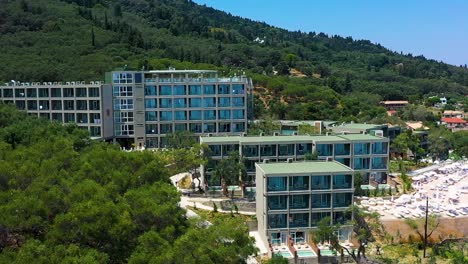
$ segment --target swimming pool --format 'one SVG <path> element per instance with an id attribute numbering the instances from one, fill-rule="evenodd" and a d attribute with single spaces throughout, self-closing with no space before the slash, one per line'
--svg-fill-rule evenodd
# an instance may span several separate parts
<path id="1" fill-rule="evenodd" d="M 314 251 L 310 250 L 297 250 L 297 253 L 298 257 L 313 257 L 317 256 Z"/>
<path id="2" fill-rule="evenodd" d="M 285 258 L 291 258 L 293 257 L 291 253 L 289 251 L 285 250 L 281 250 L 281 251 L 276 252 L 273 254 L 279 255 Z"/>
<path id="3" fill-rule="evenodd" d="M 336 252 L 335 250 L 323 249 L 321 249 L 320 252 L 322 256 L 335 256 Z"/>

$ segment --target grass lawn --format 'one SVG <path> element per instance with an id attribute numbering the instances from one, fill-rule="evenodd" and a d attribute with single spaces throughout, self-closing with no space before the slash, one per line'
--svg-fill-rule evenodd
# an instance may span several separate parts
<path id="1" fill-rule="evenodd" d="M 210 222 L 212 222 L 215 220 L 222 220 L 233 217 L 239 218 L 243 220 L 244 222 L 256 220 L 253 216 L 237 214 L 234 211 L 233 214 L 228 213 L 224 213 L 209 211 L 196 208 L 189 206 L 186 207 L 198 214 L 201 218 Z"/>
<path id="2" fill-rule="evenodd" d="M 376 252 L 375 248 L 370 248 L 368 255 L 374 259 L 379 260 L 383 263 L 392 264 L 407 264 L 422 263 L 447 264 L 451 263 L 450 260 L 437 256 L 431 257 L 432 253 L 432 249 L 428 247 L 426 254 L 427 258 L 423 258 L 423 250 L 418 249 L 417 245 L 405 244 L 401 244 L 397 245 L 389 245 L 382 248 L 383 252 L 381 256 L 378 256 L 374 253 Z"/>

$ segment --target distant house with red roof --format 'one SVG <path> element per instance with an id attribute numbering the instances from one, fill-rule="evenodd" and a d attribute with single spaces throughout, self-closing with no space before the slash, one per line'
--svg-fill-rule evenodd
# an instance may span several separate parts
<path id="1" fill-rule="evenodd" d="M 441 124 L 446 126 L 447 128 L 452 130 L 452 132 L 458 131 L 461 130 L 468 130 L 468 125 L 466 120 L 460 118 L 454 117 L 443 117 L 441 120 Z"/>

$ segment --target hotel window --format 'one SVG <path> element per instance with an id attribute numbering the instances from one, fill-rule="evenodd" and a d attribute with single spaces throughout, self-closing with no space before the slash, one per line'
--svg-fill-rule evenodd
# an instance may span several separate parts
<path id="1" fill-rule="evenodd" d="M 158 132 L 158 128 L 157 124 L 146 124 L 146 134 L 157 134 Z"/>
<path id="2" fill-rule="evenodd" d="M 160 114 L 160 121 L 173 121 L 172 115 L 172 111 L 161 111 Z"/>
<path id="3" fill-rule="evenodd" d="M 159 87 L 159 95 L 162 96 L 172 95 L 172 87 L 169 85 L 162 85 L 160 86 Z"/>
<path id="4" fill-rule="evenodd" d="M 351 212 L 343 211 L 339 211 L 337 212 L 333 212 L 333 223 L 336 224 L 340 224 L 342 225 L 350 222 L 352 218 L 352 216 Z"/>
<path id="5" fill-rule="evenodd" d="M 174 108 L 185 108 L 186 106 L 186 99 L 184 98 L 175 98 L 174 101 Z"/>
<path id="6" fill-rule="evenodd" d="M 45 98 L 43 97 L 49 97 L 49 89 L 47 88 L 40 88 L 38 89 L 39 97 Z"/>
<path id="7" fill-rule="evenodd" d="M 120 98 L 118 99 L 114 99 L 114 110 L 133 110 L 133 99 L 128 99 Z"/>
<path id="8" fill-rule="evenodd" d="M 160 133 L 163 134 L 168 134 L 173 132 L 172 127 L 173 129 L 172 124 L 161 124 L 160 127 Z"/>
<path id="9" fill-rule="evenodd" d="M 149 148 L 156 148 L 158 147 L 157 138 L 147 138 L 146 141 L 146 147 Z"/>
<path id="10" fill-rule="evenodd" d="M 201 98 L 190 98 L 189 101 L 189 106 L 192 108 L 196 108 L 201 107 Z"/>
<path id="11" fill-rule="evenodd" d="M 329 175 L 316 175 L 312 176 L 312 190 L 326 190 L 330 189 L 330 184 L 331 176 Z"/>
<path id="12" fill-rule="evenodd" d="M 370 143 L 355 143 L 354 146 L 354 155 L 365 155 L 370 154 Z"/>
<path id="13" fill-rule="evenodd" d="M 230 94 L 230 85 L 226 84 L 220 84 L 222 85 L 218 85 L 218 94 Z"/>
<path id="14" fill-rule="evenodd" d="M 115 125 L 115 135 L 133 135 L 134 133 L 134 126 L 132 125 L 125 124 Z"/>
<path id="15" fill-rule="evenodd" d="M 37 97 L 37 89 L 35 88 L 27 88 L 27 97 L 29 98 L 33 98 Z M 4 89 L 4 97 L 13 97 L 12 90 L 13 89 Z M 11 96 L 5 96 L 7 95 L 6 91 L 7 92 L 9 93 L 7 94 L 11 94 Z M 7 91 L 11 91 L 9 92 Z"/>
<path id="16" fill-rule="evenodd" d="M 294 144 L 279 144 L 278 148 L 279 156 L 293 156 L 294 154 Z"/>
<path id="17" fill-rule="evenodd" d="M 116 123 L 134 122 L 134 113 L 132 112 L 127 112 L 115 111 L 114 114 L 114 119 Z"/>
<path id="18" fill-rule="evenodd" d="M 203 133 L 216 133 L 216 123 L 204 123 L 203 126 Z"/>
<path id="19" fill-rule="evenodd" d="M 308 227 L 309 225 L 309 214 L 307 213 L 298 213 L 294 214 L 290 214 L 289 217 L 289 227 Z"/>
<path id="20" fill-rule="evenodd" d="M 228 110 L 219 110 L 218 113 L 219 119 L 223 120 L 227 120 L 230 119 L 230 112 L 232 111 Z"/>
<path id="21" fill-rule="evenodd" d="M 175 116 L 175 120 L 187 120 L 187 118 L 186 111 L 176 111 L 174 112 Z"/>
<path id="22" fill-rule="evenodd" d="M 198 110 L 193 110 L 195 111 L 189 111 L 189 119 L 192 120 L 201 120 L 202 118 L 202 111 Z M 201 132 L 201 129 L 200 130 Z"/>
<path id="23" fill-rule="evenodd" d="M 228 133 L 226 132 L 231 132 L 231 124 L 229 123 L 219 123 L 218 128 L 218 132 L 223 133 L 221 132 Z"/>
<path id="24" fill-rule="evenodd" d="M 77 123 L 88 123 L 88 115 L 85 113 L 78 113 L 77 116 Z"/>
<path id="25" fill-rule="evenodd" d="M 309 207 L 309 202 L 310 200 L 309 195 L 305 194 L 301 194 L 303 195 L 290 195 L 289 198 L 289 208 L 292 209 L 308 209 Z"/>
<path id="26" fill-rule="evenodd" d="M 244 105 L 244 98 L 242 97 L 233 97 L 232 100 L 232 106 L 237 107 L 243 107 Z"/>
<path id="27" fill-rule="evenodd" d="M 20 110 L 25 110 L 26 106 L 25 101 L 23 100 L 21 101 L 17 101 L 15 102 L 16 106 L 16 108 L 18 108 Z"/>
<path id="28" fill-rule="evenodd" d="M 230 102 L 230 98 L 228 97 L 222 97 L 218 98 L 218 107 L 229 107 L 231 106 Z"/>
<path id="29" fill-rule="evenodd" d="M 175 131 L 178 132 L 183 131 L 187 131 L 187 124 L 183 123 L 184 124 L 176 123 L 175 126 Z"/>
<path id="30" fill-rule="evenodd" d="M 62 101 L 58 100 L 52 100 L 52 110 L 62 110 Z"/>
<path id="31" fill-rule="evenodd" d="M 13 89 L 10 89 L 7 88 L 3 89 L 3 97 L 6 98 L 12 98 L 13 96 Z M 37 97 L 35 96 L 29 96 L 29 92 L 28 94 L 28 97 Z"/>
<path id="32" fill-rule="evenodd" d="M 232 132 L 245 132 L 245 123 L 233 123 L 232 126 Z"/>
<path id="33" fill-rule="evenodd" d="M 215 98 L 213 97 L 209 97 L 207 98 L 203 98 L 203 107 L 216 107 L 216 105 Z"/>
<path id="34" fill-rule="evenodd" d="M 375 154 L 387 154 L 388 147 L 388 143 L 386 142 L 376 142 L 374 143 L 373 144 L 373 148 L 372 153 Z"/>
<path id="35" fill-rule="evenodd" d="M 184 85 L 174 85 L 174 95 L 186 95 L 186 86 Z"/>
<path id="36" fill-rule="evenodd" d="M 352 199 L 353 193 L 334 193 L 333 196 L 333 207 L 349 207 L 352 203 Z"/>
<path id="37" fill-rule="evenodd" d="M 145 92 L 145 96 L 155 96 L 157 95 L 156 88 L 155 86 L 145 86 L 144 90 Z"/>
<path id="38" fill-rule="evenodd" d="M 89 87 L 88 93 L 88 97 L 99 97 L 99 88 L 91 87 L 90 89 Z"/>
<path id="39" fill-rule="evenodd" d="M 157 108 L 157 102 L 156 104 L 157 99 L 145 99 L 145 108 Z"/>
<path id="40" fill-rule="evenodd" d="M 313 209 L 318 208 L 330 208 L 331 206 L 331 194 L 329 193 L 325 193 L 323 194 L 312 194 L 311 198 L 312 202 L 312 207 Z"/>
<path id="41" fill-rule="evenodd" d="M 201 86 L 199 85 L 190 85 L 189 88 L 189 94 L 192 95 L 201 95 Z"/>
<path id="42" fill-rule="evenodd" d="M 38 109 L 37 102 L 38 101 L 32 100 L 28 100 L 27 103 L 27 109 L 30 110 L 36 110 Z"/>
<path id="43" fill-rule="evenodd" d="M 90 136 L 93 137 L 100 137 L 101 135 L 101 128 L 98 126 L 90 126 Z"/>
<path id="44" fill-rule="evenodd" d="M 287 226 L 287 215 L 285 214 L 271 214 L 269 215 L 268 216 L 268 228 L 272 229 L 273 228 L 286 228 Z"/>
<path id="45" fill-rule="evenodd" d="M 271 176 L 267 177 L 267 191 L 270 192 L 286 191 L 287 189 L 287 178 L 286 176 L 278 177 L 269 177 Z"/>
<path id="46" fill-rule="evenodd" d="M 87 101 L 85 100 L 77 100 L 76 102 L 77 110 L 87 110 Z"/>
<path id="47" fill-rule="evenodd" d="M 336 144 L 335 147 L 335 155 L 350 155 L 350 144 Z"/>
<path id="48" fill-rule="evenodd" d="M 172 108 L 172 99 L 166 98 L 162 98 L 161 100 L 160 98 L 160 103 L 159 107 L 162 108 Z"/>
<path id="49" fill-rule="evenodd" d="M 204 113 L 204 120 L 215 120 L 216 118 L 216 111 L 214 110 L 205 110 Z"/>
<path id="50" fill-rule="evenodd" d="M 316 148 L 318 156 L 332 156 L 333 150 L 333 145 L 331 144 L 317 144 Z"/>
<path id="51" fill-rule="evenodd" d="M 152 111 L 147 111 L 145 114 L 145 121 L 157 121 L 157 115 L 156 113 L 158 112 Z"/>
<path id="52" fill-rule="evenodd" d="M 100 110 L 100 105 L 99 100 L 89 100 L 89 110 Z"/>
<path id="53" fill-rule="evenodd" d="M 90 123 L 95 124 L 101 124 L 101 118 L 100 113 L 90 113 L 89 116 Z"/>
<path id="54" fill-rule="evenodd" d="M 289 180 L 289 189 L 290 191 L 303 190 L 308 190 L 309 188 L 309 176 L 291 176 Z"/>
<path id="55" fill-rule="evenodd" d="M 39 110 L 48 110 L 50 109 L 49 105 L 49 101 L 47 100 L 40 100 L 39 103 Z"/>
<path id="56" fill-rule="evenodd" d="M 387 158 L 385 157 L 376 157 L 372 158 L 372 169 L 387 169 Z"/>
<path id="57" fill-rule="evenodd" d="M 352 175 L 334 175 L 333 178 L 333 189 L 347 189 L 352 188 Z"/>
<path id="58" fill-rule="evenodd" d="M 207 95 L 211 95 L 215 94 L 215 86 L 213 85 L 203 85 L 203 94 Z"/>
<path id="59" fill-rule="evenodd" d="M 286 210 L 287 208 L 287 196 L 285 195 L 278 195 L 274 196 L 267 196 L 267 202 L 268 210 Z"/>
<path id="60" fill-rule="evenodd" d="M 59 122 L 63 122 L 63 118 L 62 113 L 52 113 L 52 120 L 59 121 Z"/>
<path id="61" fill-rule="evenodd" d="M 232 110 L 232 113 L 233 119 L 244 119 L 245 115 L 244 117 L 244 110 Z"/>
<path id="62" fill-rule="evenodd" d="M 260 154 L 262 157 L 269 156 L 276 156 L 276 152 L 277 146 L 276 144 L 269 144 L 267 145 L 260 145 Z"/>
<path id="63" fill-rule="evenodd" d="M 74 102 L 73 100 L 65 100 L 63 101 L 64 105 L 64 110 L 73 110 L 75 109 Z"/>
<path id="64" fill-rule="evenodd" d="M 76 88 L 76 97 L 86 97 L 87 95 L 86 88 Z"/>
<path id="65" fill-rule="evenodd" d="M 73 113 L 64 113 L 64 122 L 66 123 L 75 122 L 75 114 Z"/>
<path id="66" fill-rule="evenodd" d="M 244 85 L 240 84 L 233 84 L 232 87 L 232 94 L 244 94 Z"/>
<path id="67" fill-rule="evenodd" d="M 370 167 L 370 159 L 368 158 L 354 158 L 354 164 L 353 169 L 360 170 L 365 169 L 369 169 Z"/>
<path id="68" fill-rule="evenodd" d="M 114 73 L 113 76 L 113 82 L 116 83 L 124 84 L 129 83 L 133 83 L 133 78 L 131 73 Z"/>
<path id="69" fill-rule="evenodd" d="M 15 89 L 15 97 L 18 98 L 24 98 L 25 96 L 25 89 Z"/>
<path id="70" fill-rule="evenodd" d="M 74 97 L 74 89 L 72 88 L 64 88 L 63 91 L 63 97 Z"/>
<path id="71" fill-rule="evenodd" d="M 131 86 L 113 86 L 113 96 L 116 97 L 132 97 L 133 95 L 133 87 Z"/>
<path id="72" fill-rule="evenodd" d="M 202 133 L 202 124 L 200 123 L 191 123 L 190 122 L 189 127 L 190 132 L 195 133 Z"/>
<path id="73" fill-rule="evenodd" d="M 51 88 L 51 97 L 61 97 L 61 88 Z"/>
<path id="74" fill-rule="evenodd" d="M 330 212 L 319 212 L 315 213 L 312 213 L 311 216 L 311 226 L 317 226 L 318 223 L 322 220 L 327 217 L 330 217 Z"/>

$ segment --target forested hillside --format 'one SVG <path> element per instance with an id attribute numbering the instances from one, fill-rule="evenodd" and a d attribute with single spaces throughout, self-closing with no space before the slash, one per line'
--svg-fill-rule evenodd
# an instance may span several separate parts
<path id="1" fill-rule="evenodd" d="M 189 68 L 201 68 L 218 69 L 227 74 L 240 74 L 244 71 L 252 77 L 257 88 L 258 100 L 257 116 L 270 115 L 276 118 L 303 119 L 326 119 L 368 121 L 385 115 L 385 111 L 377 106 L 378 101 L 384 99 L 405 99 L 418 104 L 430 95 L 447 96 L 454 102 L 468 93 L 468 70 L 465 66 L 454 66 L 410 54 L 400 54 L 365 40 L 358 40 L 312 32 L 293 32 L 238 17 L 184 0 L 0 0 L 0 80 L 41 81 L 103 79 L 104 72 L 126 65 L 134 69 L 161 69 L 173 66 L 180 69 Z M 291 108 L 295 111 L 285 111 Z"/>
<path id="2" fill-rule="evenodd" d="M 66 125 L 32 117 L 4 104 L 0 105 L 0 263 L 48 263 L 100 263 L 239 263 L 248 256 L 255 253 L 252 240 L 248 235 L 248 228 L 242 221 L 235 217 L 208 226 L 186 219 L 185 210 L 179 207 L 180 194 L 169 182 L 169 175 L 187 170 L 187 166 L 201 164 L 199 160 L 188 158 L 197 156 L 201 151 L 193 149 L 183 149 L 161 152 L 124 152 L 117 146 L 101 142 L 90 141 L 86 131 L 74 125 Z M 166 164 L 176 164 L 172 168 Z"/>

